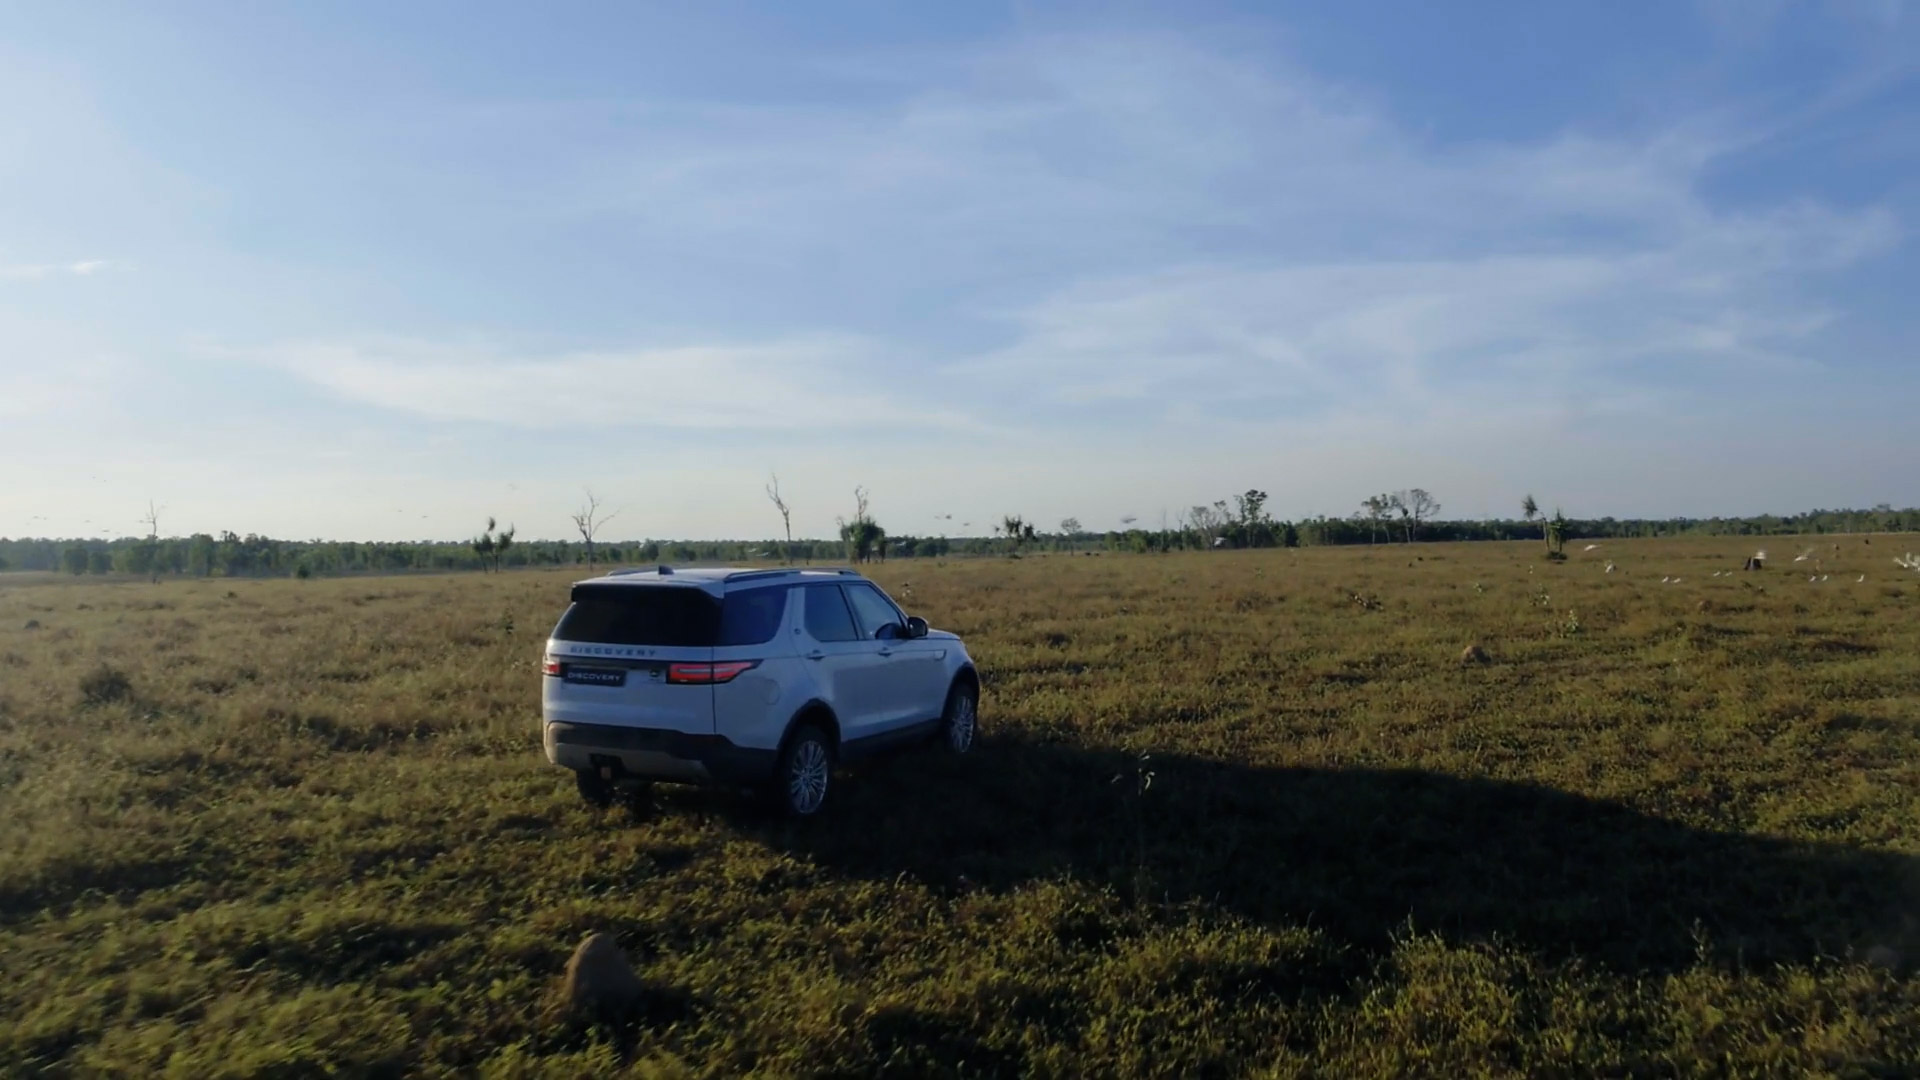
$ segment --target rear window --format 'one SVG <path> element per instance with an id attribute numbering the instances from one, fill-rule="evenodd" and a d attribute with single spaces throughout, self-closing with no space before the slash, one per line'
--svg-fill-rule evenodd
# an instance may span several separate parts
<path id="1" fill-rule="evenodd" d="M 674 586 L 606 585 L 574 587 L 572 604 L 562 616 L 553 634 L 556 639 L 584 643 L 670 647 L 712 647 L 721 620 L 718 600 L 699 588 Z"/>
<path id="2" fill-rule="evenodd" d="M 743 591 L 726 596 L 724 604 L 701 589 L 677 586 L 603 585 L 575 587 L 572 602 L 553 633 L 555 639 L 585 643 L 686 648 L 703 648 L 763 644 L 774 637 L 784 616 L 786 589 L 766 588 Z"/>

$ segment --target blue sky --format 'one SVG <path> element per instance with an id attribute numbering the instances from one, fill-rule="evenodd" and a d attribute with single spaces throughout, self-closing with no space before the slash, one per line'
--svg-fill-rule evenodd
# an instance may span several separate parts
<path id="1" fill-rule="evenodd" d="M 1920 4 L 1704 0 L 1697 3 L 786 5 L 0 5 L 0 535 L 130 534 L 149 498 L 165 507 L 162 528 L 376 539 L 465 536 L 490 514 L 533 536 L 562 536 L 586 486 L 620 509 L 620 536 L 768 535 L 778 526 L 761 485 L 777 469 L 804 534 L 826 535 L 860 483 L 892 532 L 933 533 L 1011 513 L 1107 528 L 1260 486 L 1278 515 L 1347 514 L 1371 491 L 1426 486 L 1453 516 L 1513 515 L 1524 492 L 1576 515 L 1729 514 L 1920 500 L 1914 463 L 1920 318 Z"/>

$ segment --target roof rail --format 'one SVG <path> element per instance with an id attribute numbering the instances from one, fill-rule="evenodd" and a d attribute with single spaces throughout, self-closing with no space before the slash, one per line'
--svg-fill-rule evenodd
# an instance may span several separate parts
<path id="1" fill-rule="evenodd" d="M 725 575 L 723 580 L 729 582 L 742 581 L 781 576 L 791 574 L 828 574 L 844 576 L 858 576 L 858 572 L 852 568 L 842 567 L 817 567 L 805 566 L 737 571 Z"/>

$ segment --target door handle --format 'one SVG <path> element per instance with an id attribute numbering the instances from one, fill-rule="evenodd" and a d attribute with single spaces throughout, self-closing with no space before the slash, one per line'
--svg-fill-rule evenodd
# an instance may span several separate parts
<path id="1" fill-rule="evenodd" d="M 883 648 L 878 651 L 878 655 L 885 657 L 890 657 L 893 653 L 892 649 Z"/>
<path id="2" fill-rule="evenodd" d="M 825 654 L 823 650 L 816 649 L 805 655 L 809 660 L 821 660 L 825 658 Z"/>

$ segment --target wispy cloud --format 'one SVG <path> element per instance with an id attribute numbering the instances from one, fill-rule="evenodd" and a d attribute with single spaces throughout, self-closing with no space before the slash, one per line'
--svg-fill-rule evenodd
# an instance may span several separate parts
<path id="1" fill-rule="evenodd" d="M 644 114 L 644 154 L 617 148 L 587 156 L 574 191 L 583 212 L 672 213 L 649 227 L 751 235 L 759 248 L 838 233 L 851 220 L 899 229 L 874 240 L 935 244 L 950 256 L 1037 254 L 1050 271 L 1063 259 L 1159 261 L 1170 252 L 1226 248 L 1257 249 L 1279 256 L 1304 250 L 1418 253 L 1449 244 L 1481 247 L 1539 241 L 1538 228 L 1602 220 L 1615 227 L 1657 228 L 1698 208 L 1687 187 L 1707 160 L 1738 133 L 1684 124 L 1632 140 L 1569 133 L 1539 143 L 1442 146 L 1397 127 L 1382 111 L 1299 70 L 1172 35 L 1083 35 L 1030 40 L 949 65 L 946 82 L 899 101 L 848 109 L 655 108 Z"/>
<path id="2" fill-rule="evenodd" d="M 0 264 L 0 279 L 23 280 L 36 280 L 55 277 L 70 276 L 82 277 L 95 275 L 104 271 L 129 269 L 126 264 L 115 260 L 89 259 L 63 263 L 44 263 Z"/>
<path id="3" fill-rule="evenodd" d="M 922 289 L 949 289 L 956 311 L 1001 343 L 963 355 L 933 346 L 950 379 L 942 395 L 1037 423 L 1075 417 L 1091 425 L 1264 416 L 1275 422 L 1365 412 L 1386 394 L 1438 409 L 1440 398 L 1612 402 L 1624 409 L 1674 408 L 1703 360 L 1772 370 L 1814 362 L 1818 336 L 1838 314 L 1821 280 L 1901 243 L 1905 225 L 1886 207 L 1790 201 L 1725 207 L 1703 193 L 1712 169 L 1767 137 L 1769 121 L 1722 110 L 1676 115 L 1649 131 L 1602 134 L 1573 129 L 1530 142 L 1443 144 L 1397 125 L 1384 111 L 1303 71 L 1183 37 L 1090 35 L 1029 41 L 948 63 L 941 84 L 889 105 L 839 109 L 652 110 L 645 153 L 580 180 L 583 212 L 643 215 L 648 233 L 752 250 L 766 262 L 831 257 L 875 272 L 909 257 Z"/>
<path id="4" fill-rule="evenodd" d="M 1151 416 L 1298 417 L 1391 406 L 1399 415 L 1442 408 L 1456 398 L 1513 405 L 1529 400 L 1609 401 L 1641 411 L 1684 411 L 1689 385 L 1710 381 L 1722 396 L 1729 381 L 1765 381 L 1768 372 L 1818 363 L 1801 348 L 1835 316 L 1829 304 L 1796 291 L 1799 275 L 1851 261 L 1892 241 L 1896 227 L 1882 215 L 1792 215 L 1777 218 L 1706 220 L 1660 241 L 1625 248 L 1400 260 L 1307 262 L 1293 265 L 1209 265 L 1075 285 L 1014 313 L 1018 334 L 1010 345 L 953 367 L 984 384 L 1020 388 L 1005 400 L 1037 412 L 1068 405 L 1093 422 L 1119 402 L 1133 401 Z"/>
<path id="5" fill-rule="evenodd" d="M 1038 439 L 1071 425 L 1082 435 L 1172 424 L 1203 443 L 1236 426 L 1373 426 L 1381 410 L 1456 422 L 1497 410 L 1579 418 L 1684 416 L 1705 392 L 1722 405 L 1821 358 L 1815 343 L 1842 311 L 1818 283 L 1902 242 L 1905 226 L 1888 208 L 1795 201 L 1722 207 L 1702 193 L 1710 170 L 1766 137 L 1767 123 L 1685 113 L 1638 134 L 1567 131 L 1532 141 L 1444 144 L 1403 128 L 1379 107 L 1295 68 L 1171 34 L 1032 39 L 947 61 L 907 98 L 840 108 L 656 106 L 618 111 L 645 156 L 590 150 L 555 204 L 618 221 L 653 241 L 758 266 L 820 266 L 861 280 L 860 304 L 830 307 L 831 336 L 779 335 L 742 345 L 731 332 L 691 333 L 677 347 L 633 346 L 544 354 L 427 341 L 342 341 L 277 345 L 260 355 L 336 398 L 418 416 L 530 429 L 624 425 L 779 433 L 881 424 L 966 431 L 990 420 Z M 886 327 L 904 280 L 949 302 L 929 333 Z M 791 276 L 739 289 L 805 287 Z M 523 109 L 492 120 L 533 123 Z"/>
<path id="6" fill-rule="evenodd" d="M 859 339 L 825 337 L 746 345 L 701 345 L 533 355 L 480 346 L 404 341 L 290 343 L 255 350 L 223 352 L 276 367 L 347 401 L 438 420 L 485 423 L 523 429 L 606 428 L 727 429 L 769 433 L 807 431 L 863 433 L 918 427 L 964 430 L 978 427 L 965 413 L 928 399 L 913 404 L 899 399 L 873 343 Z"/>

